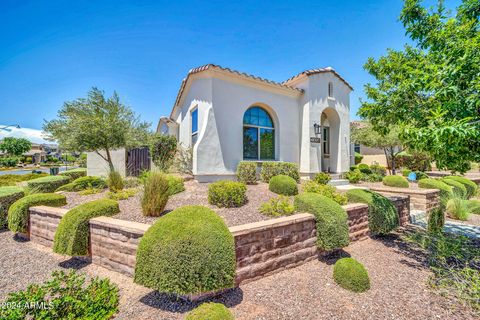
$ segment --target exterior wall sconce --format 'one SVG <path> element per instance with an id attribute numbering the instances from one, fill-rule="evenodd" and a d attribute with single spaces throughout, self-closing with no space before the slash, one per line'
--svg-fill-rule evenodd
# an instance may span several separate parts
<path id="1" fill-rule="evenodd" d="M 313 128 L 314 126 L 314 131 L 315 135 L 321 135 L 321 126 L 319 124 L 315 123 L 314 122 Z"/>

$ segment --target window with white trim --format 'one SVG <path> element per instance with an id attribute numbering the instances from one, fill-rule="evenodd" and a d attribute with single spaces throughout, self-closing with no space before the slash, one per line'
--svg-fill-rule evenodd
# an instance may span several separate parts
<path id="1" fill-rule="evenodd" d="M 328 84 L 328 97 L 329 97 L 333 98 L 333 84 L 334 83 L 330 82 Z"/>
<path id="2" fill-rule="evenodd" d="M 198 108 L 195 108 L 195 109 L 191 111 L 191 129 L 192 143 L 192 147 L 197 142 L 198 136 Z"/>

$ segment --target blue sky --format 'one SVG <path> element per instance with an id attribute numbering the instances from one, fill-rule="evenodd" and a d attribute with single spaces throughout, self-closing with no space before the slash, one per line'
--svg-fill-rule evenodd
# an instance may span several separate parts
<path id="1" fill-rule="evenodd" d="M 402 0 L 288 1 L 122 1 L 33 1 L 1 0 L 0 6 L 0 123 L 18 123 L 23 127 L 40 129 L 44 119 L 53 119 L 64 101 L 84 96 L 93 85 L 110 93 L 116 89 L 123 101 L 141 115 L 142 119 L 155 124 L 161 115 L 168 115 L 176 96 L 180 83 L 190 68 L 209 63 L 213 63 L 277 81 L 282 81 L 305 69 L 332 66 L 356 88 L 351 97 L 351 116 L 355 117 L 365 83 L 372 80 L 362 67 L 369 56 L 378 57 L 389 47 L 400 49 L 407 40 L 398 18 L 402 5 Z M 448 7 L 456 6 L 459 1 L 446 1 Z"/>

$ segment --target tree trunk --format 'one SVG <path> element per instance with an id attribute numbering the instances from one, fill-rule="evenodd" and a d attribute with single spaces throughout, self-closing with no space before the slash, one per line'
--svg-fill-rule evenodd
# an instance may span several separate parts
<path id="1" fill-rule="evenodd" d="M 391 174 L 392 172 L 391 168 L 392 170 L 391 160 L 389 160 L 388 149 L 389 148 L 383 148 L 387 163 L 387 167 L 390 167 L 389 171 L 390 171 Z"/>
<path id="2" fill-rule="evenodd" d="M 391 148 L 391 158 L 392 166 L 391 164 L 392 170 L 392 175 L 395 175 L 396 173 L 396 167 L 395 169 L 396 165 L 395 160 L 396 154 L 395 156 L 394 148 Z"/>
<path id="3" fill-rule="evenodd" d="M 107 161 L 109 165 L 110 172 L 115 171 L 115 170 L 112 160 L 110 152 L 108 148 L 106 148 L 105 151 L 106 151 Z"/>

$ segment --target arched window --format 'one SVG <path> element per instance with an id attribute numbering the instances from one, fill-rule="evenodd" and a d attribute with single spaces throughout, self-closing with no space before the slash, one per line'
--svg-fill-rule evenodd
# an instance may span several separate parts
<path id="1" fill-rule="evenodd" d="M 275 155 L 274 126 L 271 116 L 262 108 L 254 105 L 245 112 L 243 120 L 243 158 L 249 160 L 275 160 Z"/>
<path id="2" fill-rule="evenodd" d="M 333 97 L 333 84 L 334 83 L 330 82 L 328 84 L 328 97 Z"/>

